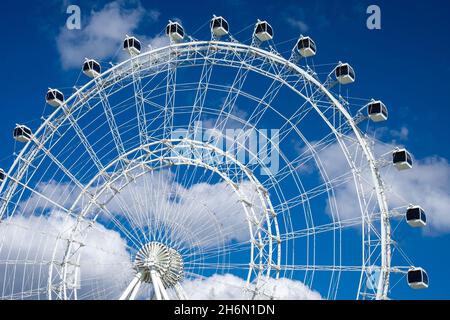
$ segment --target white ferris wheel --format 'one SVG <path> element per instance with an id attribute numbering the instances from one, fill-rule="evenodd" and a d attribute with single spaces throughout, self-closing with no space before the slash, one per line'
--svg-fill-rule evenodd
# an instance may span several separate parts
<path id="1" fill-rule="evenodd" d="M 171 44 L 157 49 L 141 50 L 141 43 L 136 37 L 126 36 L 123 50 L 130 55 L 124 62 L 110 65 L 86 58 L 82 71 L 91 81 L 70 91 L 49 89 L 45 101 L 55 108 L 35 131 L 24 125 L 16 125 L 13 138 L 23 145 L 9 170 L 1 170 L 0 245 L 0 298 L 5 299 L 187 299 L 200 297 L 211 286 L 241 298 L 258 299 L 285 298 L 279 290 L 282 282 L 301 282 L 302 288 L 323 298 L 385 299 L 394 296 L 396 283 L 403 281 L 413 288 L 425 288 L 429 285 L 426 272 L 412 263 L 395 240 L 396 226 L 424 227 L 427 221 L 422 207 L 405 202 L 400 208 L 389 205 L 393 192 L 384 181 L 384 175 L 412 167 L 412 157 L 405 148 L 397 148 L 378 155 L 373 141 L 363 128 L 388 119 L 387 108 L 380 100 L 354 99 L 340 95 L 341 87 L 355 81 L 355 72 L 348 63 L 338 63 L 334 66 L 313 64 L 317 46 L 310 37 L 301 36 L 284 58 L 273 41 L 274 31 L 268 22 L 257 20 L 249 44 L 237 41 L 231 34 L 225 18 L 214 16 L 208 26 L 211 31 L 211 40 L 198 40 L 187 34 L 180 23 L 169 21 L 165 32 Z"/>

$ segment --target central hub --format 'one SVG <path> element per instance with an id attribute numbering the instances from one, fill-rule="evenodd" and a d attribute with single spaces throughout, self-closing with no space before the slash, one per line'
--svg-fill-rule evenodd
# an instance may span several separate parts
<path id="1" fill-rule="evenodd" d="M 138 272 L 140 272 L 142 276 L 141 280 L 148 283 L 152 283 L 151 276 L 152 271 L 157 273 L 163 282 L 165 288 L 170 288 L 183 279 L 184 275 L 183 266 L 183 261 L 181 255 L 175 250 L 159 242 L 151 242 L 144 245 L 137 253 L 135 259 L 135 267 Z"/>

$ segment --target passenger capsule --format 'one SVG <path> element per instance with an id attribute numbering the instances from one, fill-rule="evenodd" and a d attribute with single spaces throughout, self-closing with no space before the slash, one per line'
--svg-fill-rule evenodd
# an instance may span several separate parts
<path id="1" fill-rule="evenodd" d="M 94 78 L 94 77 L 98 77 L 101 73 L 101 68 L 100 64 L 96 61 L 92 59 L 89 59 L 85 61 L 83 65 L 83 73 L 89 77 Z"/>
<path id="2" fill-rule="evenodd" d="M 141 51 L 141 44 L 139 40 L 135 37 L 131 36 L 127 36 L 124 41 L 123 44 L 123 48 L 131 55 L 138 55 Z"/>
<path id="3" fill-rule="evenodd" d="M 393 163 L 395 167 L 399 170 L 402 170 L 411 169 L 413 165 L 412 157 L 410 153 L 405 149 L 398 149 L 393 152 Z"/>
<path id="4" fill-rule="evenodd" d="M 355 80 L 355 74 L 353 68 L 347 63 L 340 63 L 335 69 L 335 76 L 339 83 L 343 85 L 353 83 Z"/>
<path id="5" fill-rule="evenodd" d="M 228 22 L 222 17 L 220 16 L 218 17 L 214 16 L 210 24 L 212 32 L 216 37 L 224 36 L 224 35 L 228 34 L 229 30 Z"/>
<path id="6" fill-rule="evenodd" d="M 64 96 L 62 92 L 56 89 L 50 89 L 47 91 L 46 98 L 46 102 L 50 105 L 54 107 L 58 107 L 62 105 L 64 102 Z"/>
<path id="7" fill-rule="evenodd" d="M 310 57 L 315 55 L 316 53 L 316 46 L 313 40 L 309 37 L 304 37 L 302 36 L 298 41 L 296 45 L 297 50 L 301 56 L 306 57 Z"/>
<path id="8" fill-rule="evenodd" d="M 24 125 L 17 125 L 14 130 L 13 132 L 13 136 L 16 141 L 20 142 L 25 143 L 31 140 L 32 134 L 32 133 L 31 129 Z"/>
<path id="9" fill-rule="evenodd" d="M 426 272 L 423 268 L 413 268 L 409 270 L 408 269 L 407 278 L 408 284 L 411 288 L 416 289 L 424 289 L 428 288 L 429 284 L 429 280 L 428 276 Z"/>
<path id="10" fill-rule="evenodd" d="M 255 36 L 262 42 L 267 41 L 273 39 L 273 30 L 269 23 L 266 21 L 262 21 L 258 20 L 255 27 L 254 36 Z"/>
<path id="11" fill-rule="evenodd" d="M 411 206 L 407 208 L 407 209 L 405 217 L 408 224 L 412 227 L 416 228 L 425 227 L 426 225 L 426 215 L 423 209 L 419 206 Z"/>
<path id="12" fill-rule="evenodd" d="M 184 30 L 182 26 L 177 22 L 175 22 L 169 21 L 168 25 L 166 27 L 166 35 L 168 35 L 171 39 L 172 41 L 177 42 L 182 41 L 184 37 Z"/>
<path id="13" fill-rule="evenodd" d="M 386 107 L 383 102 L 379 101 L 371 101 L 367 106 L 367 110 L 369 118 L 373 121 L 376 122 L 386 121 L 388 118 L 388 112 Z"/>

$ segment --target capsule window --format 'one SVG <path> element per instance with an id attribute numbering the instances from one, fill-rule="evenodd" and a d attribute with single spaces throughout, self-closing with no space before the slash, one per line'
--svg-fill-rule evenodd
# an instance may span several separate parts
<path id="1" fill-rule="evenodd" d="M 421 212 L 420 208 L 409 208 L 407 211 L 407 220 L 417 220 L 421 219 Z"/>
<path id="2" fill-rule="evenodd" d="M 228 22 L 224 20 L 222 20 L 222 27 L 226 30 L 228 31 L 229 29 Z"/>
<path id="3" fill-rule="evenodd" d="M 93 66 L 93 70 L 99 73 L 100 73 L 100 68 L 99 64 L 92 62 Z"/>
<path id="4" fill-rule="evenodd" d="M 429 284 L 427 283 L 429 282 L 427 273 L 423 272 L 422 275 L 422 280 L 425 284 Z"/>
<path id="5" fill-rule="evenodd" d="M 49 100 L 54 100 L 55 98 L 54 93 L 53 91 L 49 91 L 48 93 L 47 91 L 46 99 Z"/>
<path id="6" fill-rule="evenodd" d="M 23 136 L 30 137 L 31 135 L 31 130 L 25 127 L 21 126 L 14 128 L 13 135 L 16 137 Z"/>
<path id="7" fill-rule="evenodd" d="M 408 282 L 411 283 L 415 283 L 422 282 L 422 271 L 420 270 L 413 270 L 409 272 L 408 273 Z"/>
<path id="8" fill-rule="evenodd" d="M 176 25 L 176 31 L 179 35 L 183 37 L 184 36 L 184 32 L 182 28 L 180 27 L 182 26 Z"/>
<path id="9" fill-rule="evenodd" d="M 63 95 L 61 94 L 63 93 L 57 92 L 56 93 L 56 99 L 60 100 L 61 101 L 65 100 L 64 99 Z"/>
<path id="10" fill-rule="evenodd" d="M 262 23 L 258 24 L 256 29 L 256 33 L 261 33 L 265 31 L 264 27 Z"/>
<path id="11" fill-rule="evenodd" d="M 303 39 L 302 42 L 302 48 L 308 48 L 309 46 L 309 40 L 307 39 Z"/>
<path id="12" fill-rule="evenodd" d="M 427 222 L 427 219 L 425 214 L 422 210 L 420 216 L 421 216 L 421 220 L 425 223 Z"/>
<path id="13" fill-rule="evenodd" d="M 135 48 L 140 51 L 141 50 L 141 46 L 140 42 L 133 39 L 133 43 Z"/>
<path id="14" fill-rule="evenodd" d="M 355 78 L 355 75 L 353 69 L 350 68 L 348 72 L 350 76 L 350 77 Z"/>
<path id="15" fill-rule="evenodd" d="M 412 160 L 411 155 L 407 153 L 406 156 L 406 161 L 410 164 L 412 165 Z"/>
<path id="16" fill-rule="evenodd" d="M 214 19 L 212 22 L 212 26 L 213 28 L 217 28 L 221 27 L 221 23 L 220 19 Z"/>
<path id="17" fill-rule="evenodd" d="M 381 104 L 379 103 L 373 103 L 369 105 L 369 112 L 370 114 L 379 113 L 381 112 Z"/>
<path id="18" fill-rule="evenodd" d="M 336 71 L 336 75 L 339 76 L 337 77 L 349 74 L 349 70 L 347 69 L 349 69 L 347 65 L 343 65 L 343 66 L 338 67 Z"/>
<path id="19" fill-rule="evenodd" d="M 406 152 L 402 151 L 404 152 L 395 152 L 393 155 L 393 159 L 394 163 L 403 162 L 405 162 L 407 159 Z"/>

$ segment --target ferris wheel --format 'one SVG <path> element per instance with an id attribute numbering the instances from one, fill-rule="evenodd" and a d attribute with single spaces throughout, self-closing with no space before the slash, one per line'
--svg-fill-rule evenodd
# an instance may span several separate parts
<path id="1" fill-rule="evenodd" d="M 394 238 L 398 227 L 425 227 L 425 211 L 419 206 L 406 202 L 400 207 L 392 207 L 389 201 L 394 195 L 382 176 L 413 167 L 412 155 L 404 148 L 395 148 L 378 154 L 372 138 L 362 129 L 388 119 L 387 106 L 381 100 L 344 98 L 340 93 L 342 87 L 355 81 L 355 72 L 350 64 L 339 62 L 332 66 L 313 63 L 317 44 L 308 36 L 299 37 L 284 58 L 273 41 L 274 31 L 267 21 L 257 21 L 248 44 L 236 41 L 225 18 L 214 16 L 210 22 L 211 40 L 198 40 L 186 33 L 181 23 L 169 21 L 165 32 L 171 43 L 161 48 L 142 50 L 140 41 L 135 36 L 126 36 L 122 47 L 129 56 L 124 62 L 110 65 L 91 59 L 85 60 L 81 71 L 91 80 L 71 91 L 48 89 L 46 100 L 54 109 L 35 130 L 23 125 L 16 125 L 13 134 L 15 141 L 24 144 L 9 170 L 1 170 L 0 245 L 0 287 L 2 299 L 159 299 L 235 298 L 264 299 L 278 298 L 383 299 L 394 297 L 397 282 L 418 289 L 428 287 L 428 276 L 424 269 L 415 266 Z M 291 292 L 286 296 L 283 286 L 289 286 Z"/>

